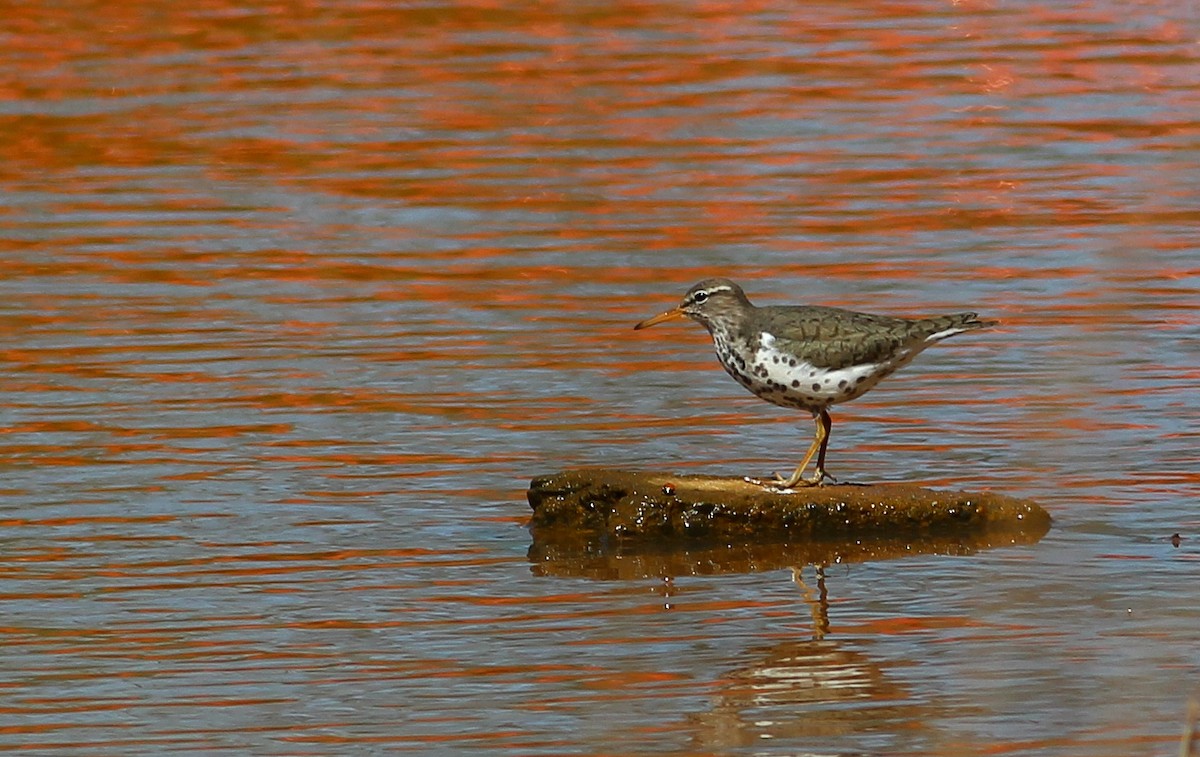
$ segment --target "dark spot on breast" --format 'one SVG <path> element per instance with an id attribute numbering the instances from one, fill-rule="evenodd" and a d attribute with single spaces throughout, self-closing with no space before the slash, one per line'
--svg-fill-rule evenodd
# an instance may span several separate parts
<path id="1" fill-rule="evenodd" d="M 796 388 L 800 386 L 800 381 L 798 380 L 793 380 L 791 383 L 792 388 Z"/>
<path id="2" fill-rule="evenodd" d="M 843 389 L 847 386 L 848 382 L 847 380 L 843 379 L 838 382 L 838 387 Z"/>
<path id="3" fill-rule="evenodd" d="M 819 383 L 812 383 L 811 387 L 813 391 L 819 391 L 821 387 Z"/>

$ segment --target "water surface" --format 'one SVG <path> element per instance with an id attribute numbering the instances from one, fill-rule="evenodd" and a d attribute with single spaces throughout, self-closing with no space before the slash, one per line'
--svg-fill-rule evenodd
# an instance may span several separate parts
<path id="1" fill-rule="evenodd" d="M 1174 753 L 1200 669 L 1200 612 L 1196 609 L 1200 275 L 1197 15 L 1192 5 L 1096 3 L 1059 9 L 1024 3 L 783 4 L 575 3 L 560 8 L 335 2 L 249 7 L 210 2 L 10 8 L 0 56 L 10 75 L 0 91 L 0 404 L 1 744 L 31 753 L 361 754 L 374 752 L 1153 755 Z M 1000 490 L 1041 501 L 1057 524 L 1039 544 L 961 554 L 933 553 L 814 569 L 700 570 L 680 561 L 571 572 L 531 557 L 524 491 L 530 477 L 575 465 L 635 466 L 741 475 L 788 469 L 806 447 L 811 421 L 754 399 L 719 371 L 703 329 L 681 322 L 634 334 L 632 323 L 673 305 L 691 283 L 713 274 L 736 278 L 759 303 L 807 302 L 910 315 L 975 309 L 1004 326 L 947 341 L 858 401 L 835 409 L 829 471 L 846 478 Z"/>

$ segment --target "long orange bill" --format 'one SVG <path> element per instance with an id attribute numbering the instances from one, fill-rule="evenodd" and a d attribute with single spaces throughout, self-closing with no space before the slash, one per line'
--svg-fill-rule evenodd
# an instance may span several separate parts
<path id="1" fill-rule="evenodd" d="M 677 307 L 670 310 L 642 321 L 634 326 L 634 330 L 639 330 L 670 320 L 684 316 L 684 312 L 682 307 Z"/>

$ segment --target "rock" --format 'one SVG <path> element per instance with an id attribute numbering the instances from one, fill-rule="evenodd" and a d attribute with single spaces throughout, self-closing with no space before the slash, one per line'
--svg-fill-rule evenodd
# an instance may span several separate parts
<path id="1" fill-rule="evenodd" d="M 1050 515 L 1036 503 L 992 492 L 937 491 L 906 484 L 832 485 L 775 491 L 739 478 L 671 474 L 605 469 L 577 469 L 534 478 L 527 495 L 534 514 L 530 524 L 536 540 L 552 534 L 585 533 L 623 542 L 677 540 L 739 543 L 769 541 L 799 543 L 816 539 L 876 538 L 903 539 L 923 535 L 1000 534 L 1012 534 L 1035 542 L 1050 528 Z"/>

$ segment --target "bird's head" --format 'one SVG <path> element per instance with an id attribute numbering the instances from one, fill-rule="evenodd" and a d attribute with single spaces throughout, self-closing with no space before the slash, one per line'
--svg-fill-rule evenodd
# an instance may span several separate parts
<path id="1" fill-rule="evenodd" d="M 742 289 L 731 280 L 720 278 L 713 278 L 699 282 L 689 289 L 678 306 L 669 310 L 640 322 L 634 326 L 637 331 L 670 320 L 681 317 L 688 317 L 704 325 L 711 330 L 714 324 L 726 323 L 735 319 L 752 306 Z"/>

